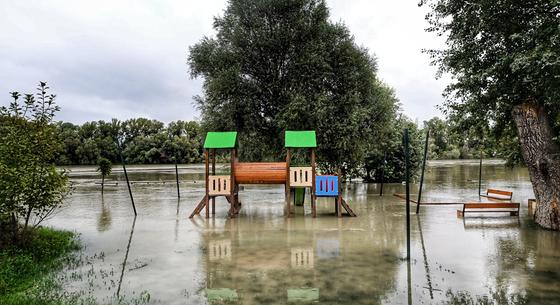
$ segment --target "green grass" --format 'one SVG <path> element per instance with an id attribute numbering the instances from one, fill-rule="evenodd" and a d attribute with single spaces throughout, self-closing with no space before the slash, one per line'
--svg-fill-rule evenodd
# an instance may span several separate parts
<path id="1" fill-rule="evenodd" d="M 30 289 L 37 285 L 40 280 L 50 273 L 63 267 L 61 259 L 71 252 L 79 249 L 79 244 L 76 240 L 73 232 L 59 231 L 47 228 L 39 228 L 28 232 L 26 236 L 17 247 L 13 246 L 3 250 L 0 253 L 0 304 L 10 304 L 12 299 L 16 296 L 20 296 Z"/>
<path id="2" fill-rule="evenodd" d="M 65 231 L 60 231 L 48 228 L 39 228 L 28 232 L 19 245 L 0 250 L 0 305 L 68 305 L 72 304 L 91 305 L 97 305 L 97 301 L 80 293 L 68 293 L 64 291 L 60 282 L 55 275 L 66 267 L 76 264 L 75 255 L 80 248 L 80 244 L 74 233 Z M 143 304 L 149 302 L 149 294 L 141 294 L 139 298 L 131 300 L 127 300 L 120 298 L 112 300 L 109 304 Z"/>

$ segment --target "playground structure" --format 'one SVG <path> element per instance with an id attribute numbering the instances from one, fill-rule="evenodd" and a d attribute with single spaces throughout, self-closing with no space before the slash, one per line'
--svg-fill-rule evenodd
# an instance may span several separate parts
<path id="1" fill-rule="evenodd" d="M 241 209 L 241 202 L 239 198 L 239 184 L 283 184 L 285 188 L 285 214 L 289 217 L 295 214 L 292 210 L 291 197 L 292 190 L 296 188 L 310 188 L 312 217 L 316 217 L 316 203 L 317 197 L 335 198 L 335 212 L 338 217 L 342 217 L 342 208 L 344 208 L 349 216 L 356 216 L 342 197 L 342 193 L 339 181 L 340 172 L 336 175 L 316 175 L 316 136 L 315 131 L 285 131 L 286 162 L 238 162 L 237 157 L 237 132 L 229 132 L 208 132 L 204 144 L 205 168 L 205 195 L 197 205 L 189 217 L 190 219 L 205 209 L 205 218 L 210 218 L 210 213 L 215 214 L 215 201 L 217 197 L 224 197 L 230 205 L 228 216 L 235 217 Z M 229 150 L 230 158 L 230 175 L 216 175 L 216 153 L 218 149 Z M 305 166 L 291 166 L 291 149 L 308 149 L 310 154 L 310 163 Z"/>

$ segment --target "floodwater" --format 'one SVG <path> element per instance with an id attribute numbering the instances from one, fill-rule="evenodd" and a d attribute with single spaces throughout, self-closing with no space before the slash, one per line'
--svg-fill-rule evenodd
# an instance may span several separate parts
<path id="1" fill-rule="evenodd" d="M 237 219 L 226 218 L 228 204 L 222 197 L 216 201 L 217 212 L 209 219 L 199 216 L 189 220 L 188 215 L 204 194 L 203 166 L 180 165 L 180 200 L 177 200 L 174 166 L 130 166 L 129 171 L 138 217 L 134 216 L 123 173 L 116 167 L 105 188 L 105 194 L 101 196 L 100 178 L 93 167 L 70 167 L 74 191 L 63 208 L 46 223 L 50 226 L 80 232 L 87 264 L 69 271 L 64 289 L 71 291 L 85 291 L 102 302 L 118 296 L 136 297 L 142 292 L 150 294 L 150 304 L 291 304 L 308 303 L 331 304 L 458 304 L 488 302 L 483 304 L 560 304 L 560 233 L 541 230 L 534 224 L 527 207 L 527 199 L 533 197 L 527 171 L 523 168 L 508 168 L 498 161 L 484 161 L 482 188 L 508 189 L 514 192 L 513 200 L 522 204 L 519 218 L 501 214 L 469 215 L 463 220 L 456 216 L 457 205 L 421 206 L 419 215 L 414 215 L 415 205 L 411 206 L 411 261 L 406 261 L 405 203 L 391 194 L 404 192 L 404 184 L 384 185 L 384 196 L 379 197 L 379 185 L 354 182 L 344 185 L 344 197 L 359 217 L 335 218 L 333 200 L 318 199 L 318 218 L 311 218 L 309 204 L 298 208 L 294 219 L 283 216 L 284 192 L 282 186 L 246 186 L 239 192 L 243 206 Z M 426 201 L 478 201 L 478 161 L 433 161 L 428 165 L 422 199 Z M 416 198 L 417 184 L 412 187 L 412 197 Z"/>

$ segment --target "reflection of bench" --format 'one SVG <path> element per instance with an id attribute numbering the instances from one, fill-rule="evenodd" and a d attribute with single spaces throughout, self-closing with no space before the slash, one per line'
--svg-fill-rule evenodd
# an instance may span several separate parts
<path id="1" fill-rule="evenodd" d="M 457 210 L 457 217 L 464 217 L 465 213 L 485 213 L 489 212 L 493 213 L 500 212 L 506 212 L 510 213 L 510 216 L 518 216 L 519 212 L 520 204 L 518 203 L 465 203 L 462 210 Z"/>
<path id="2" fill-rule="evenodd" d="M 489 199 L 506 200 L 511 200 L 512 198 L 513 192 L 500 190 L 494 189 L 487 189 L 486 194 L 487 195 L 479 195 L 482 197 L 491 198 Z"/>

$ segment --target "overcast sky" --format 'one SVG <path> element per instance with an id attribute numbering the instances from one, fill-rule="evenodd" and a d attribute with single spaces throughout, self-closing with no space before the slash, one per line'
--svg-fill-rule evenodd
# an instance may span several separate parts
<path id="1" fill-rule="evenodd" d="M 200 94 L 202 81 L 190 79 L 186 63 L 188 47 L 197 42 L 205 35 L 213 36 L 212 22 L 214 16 L 221 15 L 226 5 L 227 0 L 113 0 L 109 1 L 61 0 L 0 0 L 0 106 L 9 103 L 9 91 L 32 92 L 39 81 L 47 81 L 62 108 L 57 119 L 77 123 L 94 120 L 124 119 L 141 116 L 165 121 L 196 119 L 199 115 L 192 102 L 192 96 Z M 379 77 L 395 89 L 405 114 L 420 121 L 442 114 L 435 107 L 442 102 L 441 93 L 446 84 L 444 80 L 435 80 L 435 68 L 430 66 L 428 56 L 420 52 L 424 48 L 441 47 L 443 43 L 432 34 L 425 32 L 424 9 L 417 6 L 417 0 L 328 0 L 332 20 L 344 22 L 355 37 L 357 43 L 368 48 L 378 59 Z"/>

